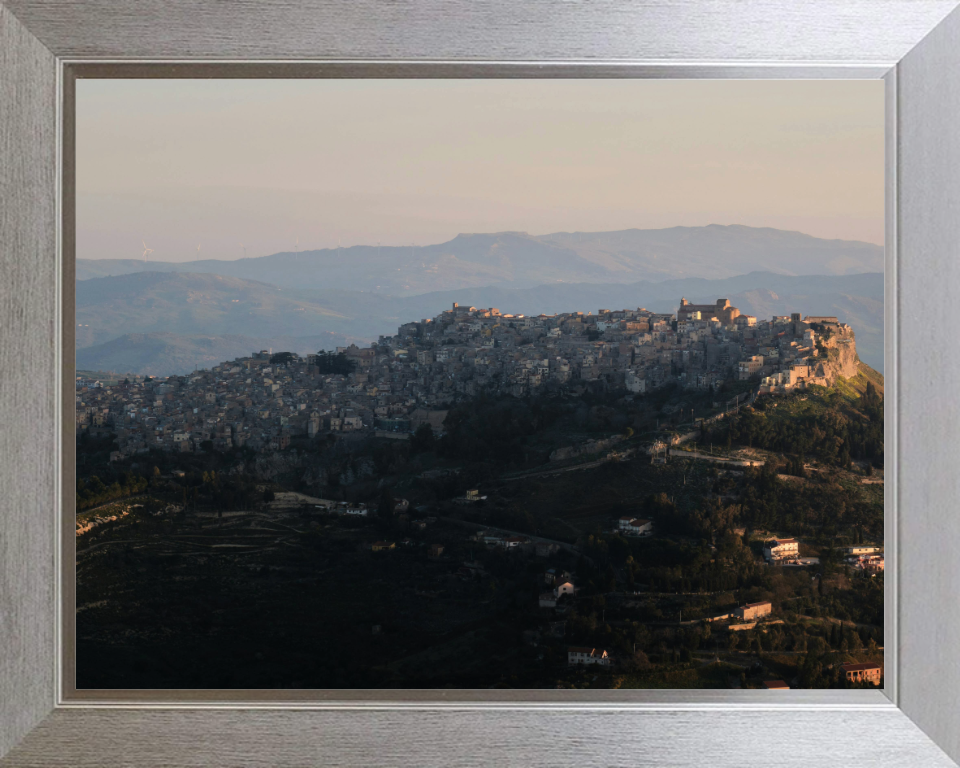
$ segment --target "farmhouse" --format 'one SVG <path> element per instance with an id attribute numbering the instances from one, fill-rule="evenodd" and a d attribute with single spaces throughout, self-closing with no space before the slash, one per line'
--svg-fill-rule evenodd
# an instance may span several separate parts
<path id="1" fill-rule="evenodd" d="M 734 615 L 744 621 L 751 621 L 770 614 L 772 611 L 772 604 L 768 601 L 750 604 L 746 604 L 735 609 Z"/>
<path id="2" fill-rule="evenodd" d="M 652 534 L 652 530 L 653 524 L 651 520 L 634 518 L 629 516 L 619 518 L 619 531 L 625 535 L 634 536 L 646 536 Z"/>

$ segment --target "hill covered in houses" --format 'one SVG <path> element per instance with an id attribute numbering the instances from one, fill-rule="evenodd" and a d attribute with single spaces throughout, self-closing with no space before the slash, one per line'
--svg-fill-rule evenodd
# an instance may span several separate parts
<path id="1" fill-rule="evenodd" d="M 854 687 L 883 664 L 883 377 L 858 359 L 854 329 L 830 316 L 799 315 L 759 319 L 717 300 L 699 305 L 685 300 L 670 314 L 641 309 L 531 317 L 455 305 L 427 321 L 406 323 L 371 347 L 346 347 L 331 353 L 256 352 L 186 376 L 77 381 L 78 687 L 276 688 L 281 687 L 679 687 Z"/>

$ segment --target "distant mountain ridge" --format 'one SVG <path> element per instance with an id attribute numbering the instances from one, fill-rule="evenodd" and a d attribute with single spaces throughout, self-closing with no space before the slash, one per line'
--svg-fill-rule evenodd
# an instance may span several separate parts
<path id="1" fill-rule="evenodd" d="M 536 236 L 521 232 L 462 234 L 445 243 L 420 246 L 367 246 L 280 253 L 231 261 L 205 260 L 178 263 L 157 261 L 77 259 L 77 280 L 149 271 L 206 273 L 263 282 L 289 289 L 372 291 L 397 296 L 488 286 L 524 288 L 557 283 L 632 283 L 641 280 L 659 281 L 696 276 L 706 279 L 723 279 L 759 270 L 787 275 L 840 275 L 883 271 L 883 246 L 856 241 L 826 240 L 797 232 L 732 225 L 711 225 L 703 227 L 674 227 L 664 229 L 558 233 Z"/>

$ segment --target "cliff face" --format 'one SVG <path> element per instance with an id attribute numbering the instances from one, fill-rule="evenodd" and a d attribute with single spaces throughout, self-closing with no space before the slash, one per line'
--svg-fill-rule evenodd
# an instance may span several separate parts
<path id="1" fill-rule="evenodd" d="M 818 340 L 826 350 L 827 354 L 826 360 L 818 364 L 814 374 L 817 379 L 824 379 L 824 384 L 829 386 L 835 383 L 839 377 L 851 378 L 857 375 L 858 369 L 855 336 L 853 329 L 848 326 L 834 326 L 826 333 L 819 335 Z"/>

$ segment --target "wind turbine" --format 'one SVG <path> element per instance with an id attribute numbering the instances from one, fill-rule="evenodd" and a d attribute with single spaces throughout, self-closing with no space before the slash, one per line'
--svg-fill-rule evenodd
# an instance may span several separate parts
<path id="1" fill-rule="evenodd" d="M 153 249 L 148 248 L 145 243 L 145 241 L 142 241 L 142 242 L 144 249 L 142 256 L 143 256 L 144 263 L 146 262 L 148 254 L 153 252 Z"/>
<path id="2" fill-rule="evenodd" d="M 295 244 L 295 252 L 298 252 L 299 250 L 299 239 L 297 236 Z"/>
<path id="3" fill-rule="evenodd" d="M 239 244 L 242 249 L 244 254 L 244 259 L 246 256 L 246 249 L 244 244 L 243 243 L 239 243 Z"/>
<path id="4" fill-rule="evenodd" d="M 198 243 L 197 248 L 197 255 L 199 256 L 200 249 L 201 247 L 200 243 Z"/>

